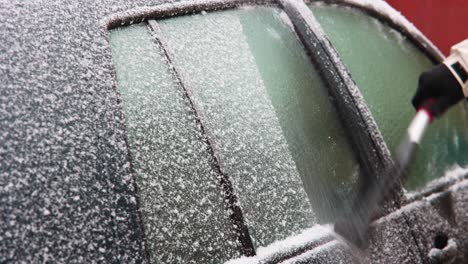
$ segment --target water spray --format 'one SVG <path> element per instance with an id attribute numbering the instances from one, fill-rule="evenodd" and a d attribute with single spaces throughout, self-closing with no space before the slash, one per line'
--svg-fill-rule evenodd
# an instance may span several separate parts
<path id="1" fill-rule="evenodd" d="M 335 223 L 334 230 L 337 234 L 340 240 L 345 240 L 352 249 L 364 249 L 368 243 L 368 229 L 373 215 L 388 195 L 404 178 L 406 170 L 412 162 L 417 149 L 428 126 L 432 121 L 432 116 L 429 110 L 434 101 L 430 99 L 423 103 L 422 106 L 417 112 L 410 124 L 405 135 L 398 148 L 396 154 L 395 163 L 385 172 L 366 186 L 355 202 L 350 213 Z"/>

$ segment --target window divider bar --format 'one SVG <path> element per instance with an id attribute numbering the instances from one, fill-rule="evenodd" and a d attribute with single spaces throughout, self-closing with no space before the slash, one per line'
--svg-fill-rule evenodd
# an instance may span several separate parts
<path id="1" fill-rule="evenodd" d="M 219 176 L 219 182 L 224 194 L 224 201 L 225 209 L 229 211 L 229 215 L 241 246 L 241 253 L 246 256 L 254 256 L 256 253 L 249 233 L 248 226 L 246 225 L 242 210 L 239 205 L 238 198 L 235 193 L 233 185 L 229 177 L 225 172 L 213 138 L 214 138 L 209 132 L 203 120 L 203 114 L 193 99 L 192 92 L 186 80 L 181 72 L 176 68 L 174 61 L 174 56 L 163 37 L 163 34 L 158 22 L 155 20 L 149 20 L 146 24 L 152 38 L 160 48 L 163 54 L 166 59 L 172 74 L 181 88 L 195 117 L 196 121 L 204 136 L 204 140 L 207 146 L 207 150 L 213 159 L 211 163 L 212 168 Z"/>
<path id="2" fill-rule="evenodd" d="M 394 164 L 389 150 L 385 143 L 376 123 L 360 91 L 351 76 L 346 66 L 342 61 L 310 9 L 302 0 L 278 0 L 283 9 L 289 17 L 312 62 L 316 67 L 326 85 L 336 107 L 338 114 L 355 153 L 364 175 L 364 179 L 361 179 L 361 188 L 367 188 L 363 185 L 372 183 Z M 396 186 L 392 193 L 392 199 L 383 204 L 385 209 L 380 213 L 386 214 L 393 211 L 399 206 L 403 192 L 401 186 Z"/>

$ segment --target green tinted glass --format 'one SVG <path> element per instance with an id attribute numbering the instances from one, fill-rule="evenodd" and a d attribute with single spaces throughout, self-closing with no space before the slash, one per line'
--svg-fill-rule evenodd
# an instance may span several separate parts
<path id="1" fill-rule="evenodd" d="M 294 161 L 319 222 L 326 222 L 333 221 L 348 204 L 353 187 L 358 178 L 359 168 L 351 152 L 342 127 L 328 97 L 327 89 L 311 63 L 300 42 L 291 30 L 292 25 L 285 13 L 265 13 L 254 16 L 250 14 L 241 17 L 241 21 L 248 44 L 277 115 L 284 135 L 289 145 L 289 150 Z"/>
<path id="2" fill-rule="evenodd" d="M 252 237 L 256 245 L 265 245 L 302 229 L 317 221 L 331 219 L 347 201 L 358 170 L 323 84 L 308 59 L 285 14 L 274 8 L 255 7 L 247 9 L 209 13 L 204 15 L 180 17 L 159 21 L 163 36 L 175 59 L 175 65 L 185 78 L 202 113 L 208 128 L 217 145 L 217 151 L 224 165 L 224 169 L 232 179 Z M 310 199 L 313 209 L 309 205 L 306 194 Z"/>
<path id="3" fill-rule="evenodd" d="M 137 25 L 111 31 L 110 40 L 117 77 L 118 88 L 122 99 L 128 133 L 128 137 L 134 168 L 136 172 L 146 237 L 153 263 L 219 263 L 231 257 L 238 255 L 237 250 L 238 246 L 223 204 L 223 196 L 218 185 L 218 176 L 212 169 L 203 136 L 180 89 L 174 80 L 157 46 L 152 41 L 145 25 Z"/>
<path id="4" fill-rule="evenodd" d="M 385 25 L 363 13 L 353 9 L 334 6 L 319 6 L 311 5 L 312 10 L 348 68 L 361 91 L 390 149 L 395 150 L 415 112 L 410 103 L 412 96 L 416 89 L 419 75 L 422 71 L 429 69 L 432 65 L 428 58 L 399 33 Z M 451 110 L 442 118 L 431 125 L 422 143 L 415 162 L 406 183 L 406 188 L 415 189 L 424 185 L 432 179 L 442 176 L 446 170 L 456 164 L 465 164 L 468 153 L 468 127 L 466 123 L 466 110 L 460 105 Z"/>

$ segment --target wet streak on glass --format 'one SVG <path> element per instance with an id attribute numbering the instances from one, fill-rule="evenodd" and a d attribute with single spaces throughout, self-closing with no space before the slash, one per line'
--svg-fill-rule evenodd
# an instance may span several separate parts
<path id="1" fill-rule="evenodd" d="M 412 96 L 416 90 L 418 77 L 421 72 L 430 68 L 432 64 L 428 58 L 399 33 L 378 21 L 355 9 L 321 5 L 316 6 L 311 5 L 312 10 L 348 68 L 361 91 L 390 149 L 395 150 L 415 112 L 410 103 Z M 445 171 L 456 164 L 465 165 L 468 155 L 468 131 L 467 112 L 463 105 L 459 105 L 451 110 L 442 118 L 431 124 L 418 152 L 416 159 L 405 184 L 408 189 L 413 190 L 423 186 L 429 181 L 438 177 L 443 176 Z"/>
<path id="2" fill-rule="evenodd" d="M 164 57 L 151 39 L 149 33 L 144 25 L 137 25 L 111 31 L 110 38 L 117 77 L 117 85 L 122 98 L 123 109 L 125 114 L 130 148 L 141 198 L 142 212 L 152 263 L 219 263 L 233 257 L 239 256 L 237 238 L 223 204 L 223 192 L 218 183 L 221 175 L 212 167 L 213 158 L 208 152 L 206 139 L 182 91 L 172 76 Z"/>

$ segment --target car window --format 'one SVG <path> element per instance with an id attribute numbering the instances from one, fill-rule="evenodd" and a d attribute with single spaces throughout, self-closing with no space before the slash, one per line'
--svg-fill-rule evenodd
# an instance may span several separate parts
<path id="1" fill-rule="evenodd" d="M 210 163 L 215 158 L 224 174 L 232 183 L 255 247 L 264 246 L 298 232 L 318 222 L 329 221 L 352 200 L 352 192 L 359 173 L 359 169 L 325 87 L 311 63 L 285 14 L 273 7 L 250 7 L 237 9 L 170 18 L 114 30 L 110 33 L 118 85 L 129 133 L 129 144 L 142 200 L 142 211 L 148 240 L 154 260 L 197 260 L 204 263 L 215 263 L 235 256 L 234 250 L 237 246 L 226 223 L 228 213 L 221 211 L 222 196 L 218 182 L 220 176 L 210 169 Z M 206 138 L 212 143 L 214 158 L 207 151 Z"/>
<path id="2" fill-rule="evenodd" d="M 219 145 L 220 156 L 224 157 L 227 173 L 231 175 L 241 200 L 247 218 L 251 223 L 252 235 L 263 245 L 308 225 L 301 211 L 307 206 L 296 192 L 301 188 L 300 175 L 310 196 L 317 207 L 323 206 L 324 199 L 343 200 L 344 193 L 355 166 L 354 160 L 324 86 L 299 41 L 285 20 L 285 15 L 272 8 L 257 7 L 252 10 L 218 12 L 196 18 L 178 17 L 160 22 L 163 33 L 173 51 L 177 68 L 184 72 L 193 89 L 193 96 L 199 101 L 202 112 L 206 114 L 207 124 Z M 282 217 L 290 223 L 277 227 L 270 219 Z M 332 210 L 332 206 L 324 206 L 328 210 L 322 210 L 323 217 Z M 281 212 L 284 216 L 272 216 Z M 288 202 L 279 202 L 287 197 Z M 270 211 L 275 207 L 281 210 Z"/>
<path id="3" fill-rule="evenodd" d="M 137 181 L 146 238 L 153 262 L 158 263 L 185 263 L 190 261 L 198 263 L 214 263 L 229 256 L 235 256 L 238 247 L 236 238 L 223 205 L 223 198 L 218 182 L 218 176 L 211 166 L 212 159 L 206 150 L 204 136 L 198 126 L 182 93 L 173 79 L 168 67 L 144 24 L 112 30 L 110 37 L 117 77 L 118 88 L 122 98 L 133 165 L 137 175 Z"/>
<path id="4" fill-rule="evenodd" d="M 309 5 L 344 62 L 349 69 L 357 85 L 360 89 L 379 127 L 390 150 L 395 150 L 415 112 L 410 103 L 412 96 L 416 89 L 419 74 L 432 66 L 431 61 L 401 34 L 375 19 L 355 9 L 336 6 L 322 5 Z M 449 111 L 443 118 L 432 124 L 423 140 L 405 185 L 408 189 L 413 190 L 423 186 L 430 180 L 444 175 L 445 171 L 456 164 L 465 164 L 468 153 L 468 128 L 465 116 L 467 111 L 460 105 Z"/>

